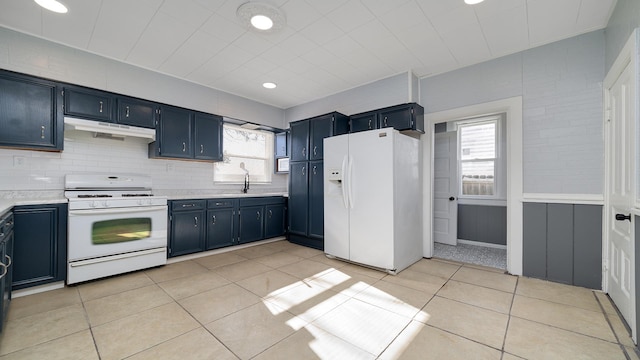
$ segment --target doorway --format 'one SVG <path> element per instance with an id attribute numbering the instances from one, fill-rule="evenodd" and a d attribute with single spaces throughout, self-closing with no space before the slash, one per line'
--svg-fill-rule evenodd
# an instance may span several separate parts
<path id="1" fill-rule="evenodd" d="M 424 225 L 423 256 L 429 258 L 433 257 L 434 251 L 433 223 L 434 181 L 434 125 L 440 123 L 444 123 L 452 119 L 465 119 L 476 117 L 480 114 L 497 114 L 504 113 L 508 122 L 506 137 L 507 163 L 506 183 L 507 223 L 507 272 L 516 275 L 522 275 L 522 187 L 523 183 L 522 172 L 522 97 L 516 97 L 458 108 L 425 115 L 428 132 L 424 137 L 423 150 L 424 169 L 429 169 L 428 175 L 423 177 L 424 189 L 432 189 L 424 192 L 423 221 Z"/>
<path id="2" fill-rule="evenodd" d="M 507 229 L 506 186 L 507 163 L 506 142 L 507 125 L 506 116 L 502 114 L 479 114 L 470 118 L 452 120 L 434 125 L 434 201 L 433 218 L 434 257 L 496 268 L 506 270 Z"/>

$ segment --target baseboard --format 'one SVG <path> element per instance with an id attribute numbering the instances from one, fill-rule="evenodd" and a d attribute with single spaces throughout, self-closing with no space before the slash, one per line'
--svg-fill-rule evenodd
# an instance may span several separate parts
<path id="1" fill-rule="evenodd" d="M 64 280 L 60 282 L 58 282 L 31 287 L 12 291 L 11 295 L 12 299 L 44 292 L 64 288 L 65 286 Z"/>
<path id="2" fill-rule="evenodd" d="M 458 239 L 457 242 L 460 244 L 478 246 L 486 247 L 491 248 L 502 249 L 506 250 L 508 246 L 497 244 L 489 243 L 474 241 Z"/>
<path id="3" fill-rule="evenodd" d="M 200 252 L 192 254 L 184 255 L 172 258 L 167 258 L 167 264 L 170 264 L 190 260 L 208 256 L 218 254 L 224 253 L 245 248 L 269 243 L 282 240 L 286 240 L 286 237 L 282 236 L 272 238 L 239 245 L 231 246 L 218 249 Z"/>

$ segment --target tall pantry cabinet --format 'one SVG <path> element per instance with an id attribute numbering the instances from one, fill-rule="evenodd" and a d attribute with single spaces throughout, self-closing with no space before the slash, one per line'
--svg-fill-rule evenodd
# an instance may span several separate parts
<path id="1" fill-rule="evenodd" d="M 324 247 L 323 234 L 324 236 L 323 179 L 323 138 L 348 133 L 348 117 L 337 112 L 333 112 L 328 114 L 290 123 L 291 139 L 290 169 L 289 176 L 289 240 L 294 243 L 322 250 Z"/>

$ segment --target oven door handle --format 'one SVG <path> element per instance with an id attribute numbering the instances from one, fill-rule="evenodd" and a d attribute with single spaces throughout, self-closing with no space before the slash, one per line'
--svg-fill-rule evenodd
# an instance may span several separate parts
<path id="1" fill-rule="evenodd" d="M 69 210 L 69 216 L 93 215 L 112 214 L 137 213 L 143 212 L 158 211 L 167 211 L 168 207 L 166 206 L 144 206 L 146 207 L 110 208 L 97 209 L 75 210 Z"/>

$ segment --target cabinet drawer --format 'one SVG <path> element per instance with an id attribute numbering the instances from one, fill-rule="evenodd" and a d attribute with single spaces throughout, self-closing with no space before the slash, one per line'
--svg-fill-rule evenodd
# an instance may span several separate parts
<path id="1" fill-rule="evenodd" d="M 207 208 L 211 209 L 216 208 L 228 208 L 236 206 L 238 200 L 234 199 L 209 199 L 207 203 Z"/>
<path id="2" fill-rule="evenodd" d="M 206 204 L 206 200 L 180 200 L 176 201 L 171 201 L 171 211 L 181 211 L 200 210 L 205 209 Z"/>
<path id="3" fill-rule="evenodd" d="M 276 196 L 272 197 L 266 197 L 244 198 L 239 198 L 239 207 L 252 206 L 257 206 L 271 204 L 281 204 L 285 203 L 285 198 L 280 196 Z"/>

